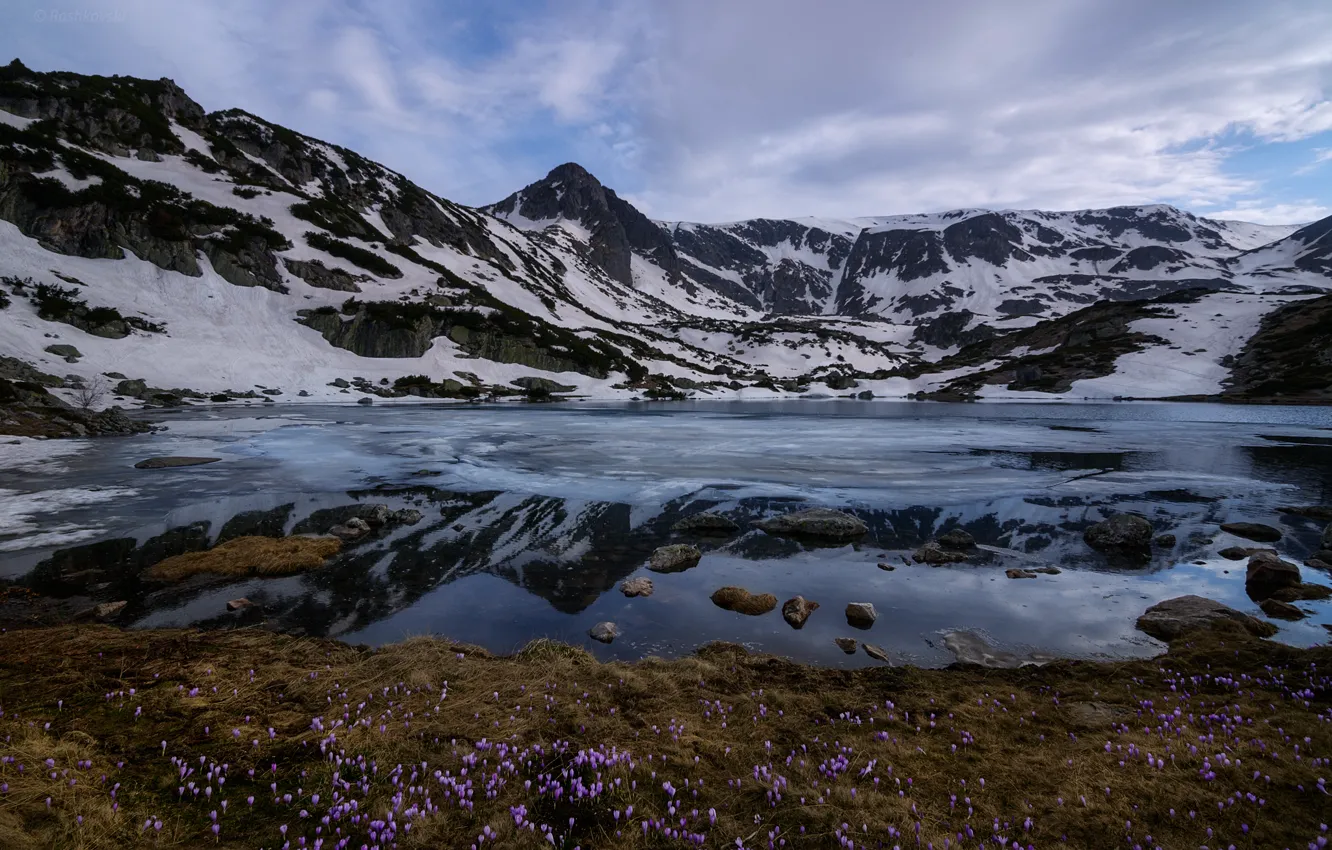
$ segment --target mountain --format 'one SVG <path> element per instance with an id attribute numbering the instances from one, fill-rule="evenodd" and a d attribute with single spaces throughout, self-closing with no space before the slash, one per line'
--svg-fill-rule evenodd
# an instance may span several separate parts
<path id="1" fill-rule="evenodd" d="M 16 60 L 0 70 L 0 378 L 68 402 L 87 403 L 105 383 L 116 397 L 158 406 L 219 401 L 575 394 L 608 398 L 697 396 L 760 398 L 789 393 L 938 394 L 942 397 L 1184 395 L 1327 400 L 1329 379 L 1300 358 L 1285 358 L 1276 378 L 1264 354 L 1311 341 L 1304 316 L 1320 314 L 1332 292 L 1332 218 L 1300 228 L 1213 221 L 1161 205 L 1067 212 L 970 210 L 862 219 L 760 219 L 722 224 L 654 221 L 573 162 L 495 204 L 477 209 L 453 203 L 376 162 L 237 109 L 207 113 L 172 81 L 33 72 Z"/>

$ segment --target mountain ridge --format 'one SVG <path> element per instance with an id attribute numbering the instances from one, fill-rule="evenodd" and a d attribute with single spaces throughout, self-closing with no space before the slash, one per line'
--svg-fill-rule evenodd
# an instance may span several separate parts
<path id="1" fill-rule="evenodd" d="M 89 382 L 114 381 L 119 397 L 155 405 L 269 398 L 326 400 L 530 396 L 769 398 L 789 394 L 1110 397 L 1129 394 L 1222 396 L 1233 387 L 1282 386 L 1235 377 L 1245 343 L 1263 327 L 1263 350 L 1278 350 L 1288 321 L 1262 323 L 1284 305 L 1326 298 L 1332 287 L 1332 218 L 1285 232 L 1200 218 L 1164 205 L 1064 212 L 967 210 L 865 219 L 757 219 L 719 224 L 653 221 L 576 163 L 567 163 L 494 205 L 474 208 L 455 203 L 356 153 L 235 109 L 208 113 L 171 81 L 34 72 L 16 61 L 0 69 L 0 296 L 0 354 L 44 373 L 52 392 L 68 398 Z M 1039 339 L 1083 338 L 1088 321 L 1112 337 L 1113 356 L 1087 356 L 1055 377 L 990 382 L 1015 373 L 1031 353 L 1020 345 L 990 346 L 1001 362 L 957 363 L 963 348 L 1035 328 Z M 1294 381 L 1304 401 L 1327 398 L 1326 382 Z M 30 371 L 0 366 L 0 379 L 25 380 Z M 1096 303 L 1107 313 L 1059 323 Z M 1150 334 L 1139 327 L 1174 321 Z"/>

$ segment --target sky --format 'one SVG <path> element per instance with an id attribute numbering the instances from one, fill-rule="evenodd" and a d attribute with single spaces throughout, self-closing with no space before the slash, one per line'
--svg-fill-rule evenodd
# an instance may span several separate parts
<path id="1" fill-rule="evenodd" d="M 298 131 L 354 149 L 452 201 L 475 205 L 497 201 L 563 162 L 577 161 L 654 219 L 715 222 L 757 217 L 855 217 L 966 208 L 1073 209 L 1166 202 L 1203 215 L 1268 223 L 1301 223 L 1332 215 L 1332 2 L 1325 0 L 965 0 L 547 0 L 188 0 L 2 0 L 0 11 L 0 63 L 16 56 L 33 69 L 172 78 L 208 110 L 239 107 Z"/>

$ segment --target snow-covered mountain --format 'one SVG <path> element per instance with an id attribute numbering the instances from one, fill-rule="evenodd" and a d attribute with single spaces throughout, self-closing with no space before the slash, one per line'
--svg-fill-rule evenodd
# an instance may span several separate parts
<path id="1" fill-rule="evenodd" d="M 1164 205 L 1074 212 L 972 210 L 852 220 L 765 219 L 719 224 L 654 222 L 576 164 L 567 164 L 497 204 L 479 210 L 455 204 L 354 153 L 237 110 L 207 113 L 172 82 L 32 72 L 16 61 L 0 70 L 0 359 L 0 379 L 43 383 L 67 397 L 97 380 L 111 383 L 119 395 L 157 404 L 242 398 L 458 397 L 571 392 L 602 397 L 685 394 L 752 397 L 811 392 L 889 395 L 939 391 L 967 396 L 1061 393 L 1077 396 L 1214 394 L 1255 384 L 1232 372 L 1256 360 L 1245 344 L 1262 328 L 1267 345 L 1281 346 L 1290 302 L 1332 302 L 1332 218 L 1300 229 L 1207 220 Z M 1302 398 L 1325 398 L 1327 379 L 1300 383 Z M 1050 362 L 1089 344 L 1098 352 L 1057 367 Z M 1286 380 L 1283 372 L 1262 383 L 1269 395 Z"/>

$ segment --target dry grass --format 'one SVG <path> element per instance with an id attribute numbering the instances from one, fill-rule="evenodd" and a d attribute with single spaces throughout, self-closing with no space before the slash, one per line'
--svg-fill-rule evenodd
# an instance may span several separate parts
<path id="1" fill-rule="evenodd" d="M 0 633 L 0 848 L 248 847 L 314 846 L 315 829 L 375 846 L 369 830 L 393 809 L 400 849 L 469 847 L 490 831 L 482 847 L 684 847 L 665 827 L 701 835 L 706 847 L 767 847 L 785 836 L 788 847 L 887 847 L 944 846 L 995 846 L 995 830 L 1021 846 L 1304 847 L 1319 836 L 1329 808 L 1318 786 L 1332 748 L 1332 649 L 1296 650 L 1228 630 L 1196 634 L 1157 660 L 1108 664 L 1067 662 L 1023 670 L 819 669 L 718 644 L 683 659 L 600 664 L 578 648 L 538 640 L 512 657 L 493 657 L 473 647 L 422 637 L 374 651 L 262 632 L 120 631 L 100 625 Z M 460 805 L 454 786 L 470 781 L 473 793 Z M 353 823 L 349 798 L 366 817 Z"/>
<path id="2" fill-rule="evenodd" d="M 747 615 L 762 615 L 771 611 L 777 606 L 777 598 L 771 594 L 754 594 L 743 588 L 734 586 L 726 586 L 719 589 L 712 594 L 711 599 L 715 605 L 724 609 Z"/>
<path id="3" fill-rule="evenodd" d="M 237 537 L 206 551 L 182 554 L 165 559 L 151 568 L 148 574 L 151 578 L 164 581 L 178 581 L 199 573 L 207 573 L 229 576 L 260 575 L 284 575 L 318 568 L 341 550 L 341 541 L 335 537 L 297 536 L 282 538 L 256 537 Z"/>

